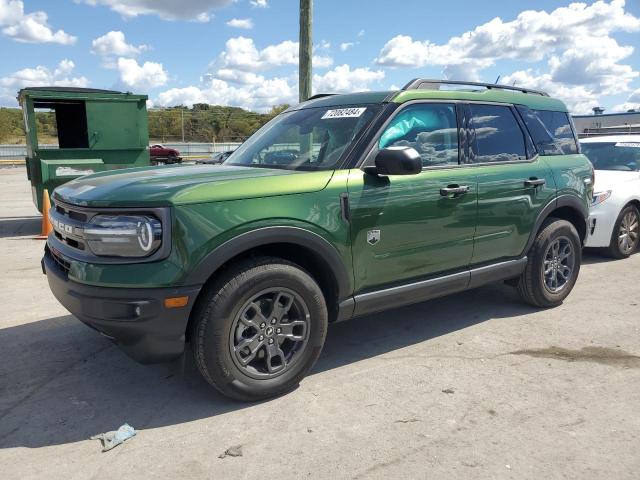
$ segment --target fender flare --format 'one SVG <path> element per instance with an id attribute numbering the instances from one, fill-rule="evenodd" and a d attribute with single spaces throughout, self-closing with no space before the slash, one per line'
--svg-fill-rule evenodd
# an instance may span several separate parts
<path id="1" fill-rule="evenodd" d="M 561 195 L 550 202 L 542 209 L 537 218 L 524 251 L 524 254 L 529 251 L 533 244 L 540 228 L 542 224 L 550 215 L 553 211 L 559 208 L 566 207 L 574 209 L 581 215 L 584 220 L 585 232 L 588 232 L 587 218 L 588 220 L 589 212 L 588 207 L 578 198 L 576 196 L 567 194 L 568 195 Z M 581 238 L 581 241 L 584 242 L 585 238 Z"/>
<path id="2" fill-rule="evenodd" d="M 350 288 L 349 274 L 339 253 L 334 246 L 318 234 L 299 227 L 276 226 L 278 227 L 264 227 L 241 234 L 228 240 L 208 254 L 197 266 L 187 279 L 188 284 L 204 284 L 215 271 L 228 261 L 247 250 L 266 245 L 277 243 L 285 243 L 294 244 L 308 249 L 314 252 L 320 260 L 329 268 L 336 280 L 338 289 L 338 297 L 340 301 L 351 295 Z"/>

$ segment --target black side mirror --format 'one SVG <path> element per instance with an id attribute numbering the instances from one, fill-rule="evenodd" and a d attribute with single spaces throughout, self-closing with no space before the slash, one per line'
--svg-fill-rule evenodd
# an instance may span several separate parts
<path id="1" fill-rule="evenodd" d="M 419 153 L 413 148 L 405 146 L 398 146 L 396 147 L 390 147 L 380 150 L 375 158 L 375 167 L 366 167 L 364 172 L 374 175 L 414 175 L 422 172 L 422 160 Z"/>

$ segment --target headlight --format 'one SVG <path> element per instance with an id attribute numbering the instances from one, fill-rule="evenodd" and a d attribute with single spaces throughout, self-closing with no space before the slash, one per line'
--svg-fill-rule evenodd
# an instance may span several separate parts
<path id="1" fill-rule="evenodd" d="M 595 192 L 593 195 L 592 202 L 592 206 L 598 205 L 608 199 L 611 195 L 612 191 L 608 189 L 608 191 Z"/>
<path id="2" fill-rule="evenodd" d="M 160 221 L 154 217 L 138 215 L 98 215 L 93 217 L 84 230 L 84 238 L 89 248 L 95 255 L 106 256 L 131 257 L 145 257 L 150 255 L 160 247 L 162 238 L 162 226 Z"/>

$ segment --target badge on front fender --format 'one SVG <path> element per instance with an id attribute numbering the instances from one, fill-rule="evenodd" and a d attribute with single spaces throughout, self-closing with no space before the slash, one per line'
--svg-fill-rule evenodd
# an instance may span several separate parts
<path id="1" fill-rule="evenodd" d="M 378 243 L 380 239 L 380 230 L 371 230 L 367 232 L 367 241 L 370 245 L 374 245 Z"/>

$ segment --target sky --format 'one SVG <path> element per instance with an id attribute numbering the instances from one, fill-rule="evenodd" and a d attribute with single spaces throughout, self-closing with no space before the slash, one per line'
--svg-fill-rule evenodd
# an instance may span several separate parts
<path id="1" fill-rule="evenodd" d="M 314 59 L 313 90 L 318 93 L 397 89 L 416 77 L 495 82 L 544 90 L 563 100 L 574 114 L 589 113 L 594 106 L 601 106 L 609 113 L 640 107 L 640 0 L 605 0 L 580 3 L 546 0 L 505 2 L 501 0 L 463 1 L 405 0 L 391 4 L 386 0 L 314 0 L 313 22 Z M 0 106 L 16 106 L 16 92 L 26 86 L 58 85 L 114 89 L 148 94 L 152 107 L 205 103 L 236 106 L 263 112 L 275 105 L 297 103 L 298 0 L 55 0 L 0 0 Z"/>

